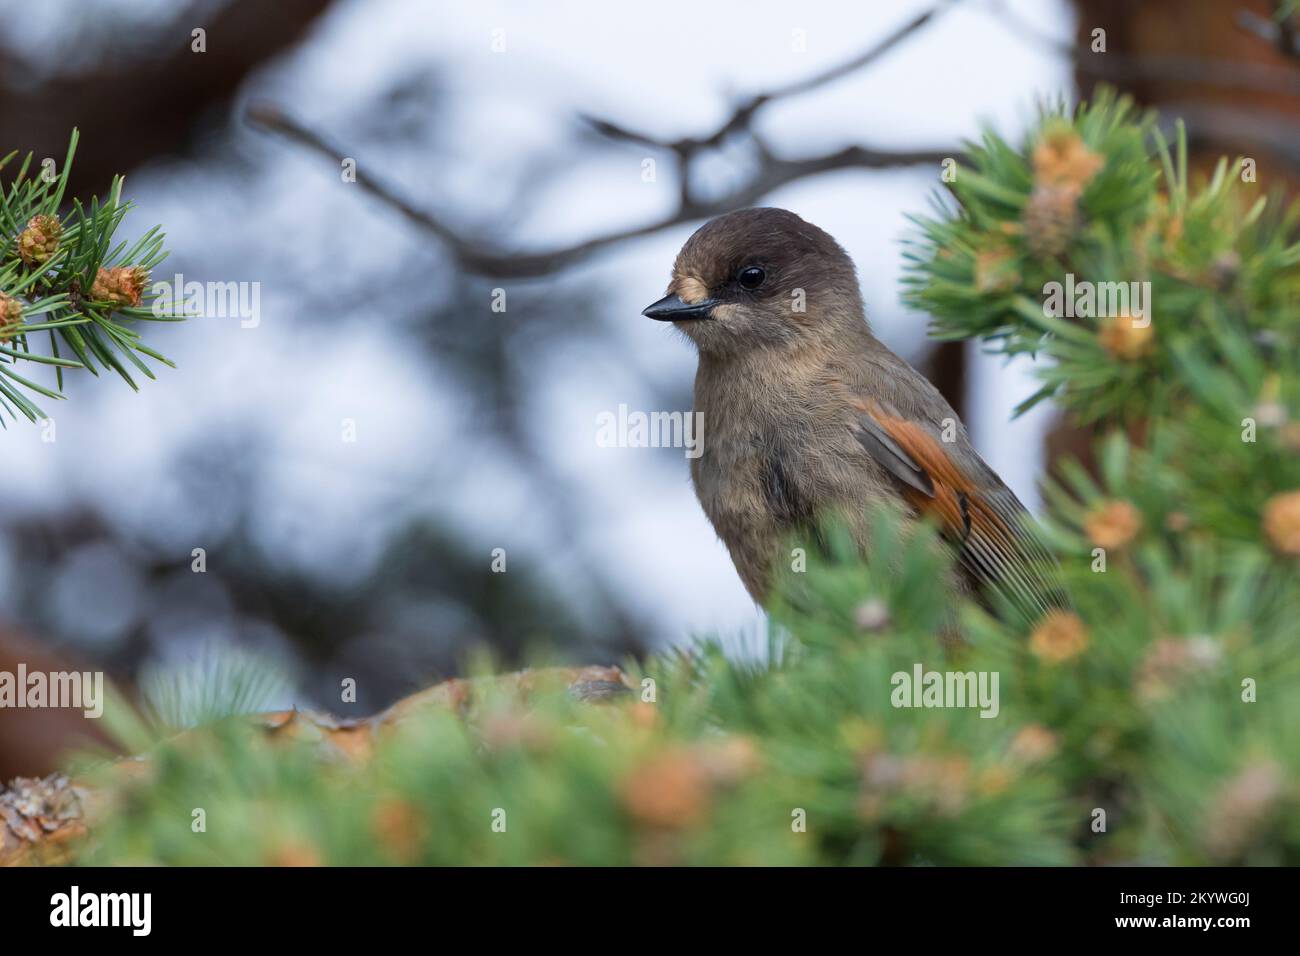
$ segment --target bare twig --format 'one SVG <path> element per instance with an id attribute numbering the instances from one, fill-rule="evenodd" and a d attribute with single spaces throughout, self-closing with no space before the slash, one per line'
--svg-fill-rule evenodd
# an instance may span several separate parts
<path id="1" fill-rule="evenodd" d="M 389 185 L 370 176 L 358 174 L 357 182 L 364 190 L 446 244 L 463 268 L 488 277 L 511 278 L 532 278 L 555 272 L 584 260 L 596 252 L 616 243 L 648 235 L 680 224 L 709 217 L 753 203 L 782 185 L 811 175 L 848 168 L 880 169 L 913 165 L 939 164 L 943 159 L 961 155 L 958 149 L 924 149 L 908 151 L 882 150 L 853 145 L 825 155 L 796 159 L 786 159 L 770 155 L 763 161 L 757 174 L 746 184 L 726 194 L 704 201 L 684 197 L 675 211 L 648 223 L 540 252 L 499 251 L 484 241 L 464 236 L 434 213 L 421 209 Z M 249 119 L 263 129 L 285 137 L 335 162 L 351 153 L 340 149 L 273 106 L 261 105 L 249 110 Z"/>
<path id="2" fill-rule="evenodd" d="M 798 81 L 748 96 L 735 106 L 730 116 L 711 133 L 701 137 L 685 137 L 674 140 L 662 140 L 620 126 L 609 121 L 584 115 L 583 119 L 604 135 L 648 146 L 670 150 L 684 157 L 721 145 L 729 136 L 741 131 L 749 132 L 754 118 L 764 106 L 777 100 L 806 93 L 873 64 L 948 9 L 953 3 L 940 3 L 909 21 L 869 49 L 833 67 Z"/>
<path id="3" fill-rule="evenodd" d="M 78 154 L 74 176 L 85 192 L 105 190 L 113 176 L 151 160 L 184 152 L 195 141 L 200 117 L 229 100 L 254 71 L 298 45 L 333 4 L 331 0 L 285 0 L 271 5 L 260 0 L 234 0 L 220 4 L 174 1 L 159 5 L 146 35 L 134 36 L 148 55 L 128 54 L 110 33 L 102 37 L 96 29 L 75 47 L 79 58 L 86 58 L 85 65 L 41 79 L 37 87 L 26 81 L 7 51 L 0 51 L 0 127 L 39 157 L 64 155 L 70 128 L 79 127 L 85 147 Z M 200 26 L 206 30 L 210 52 L 197 56 L 191 48 L 191 30 Z M 33 49 L 30 54 L 58 62 L 59 58 Z M 35 73 L 44 75 L 50 64 Z"/>
<path id="4" fill-rule="evenodd" d="M 850 168 L 877 169 L 941 163 L 946 158 L 961 155 L 957 148 L 886 150 L 855 144 L 816 157 L 791 158 L 775 155 L 751 128 L 755 116 L 764 106 L 782 98 L 801 95 L 876 62 L 951 6 L 957 0 L 944 0 L 856 56 L 810 77 L 744 98 L 725 121 L 706 135 L 663 140 L 604 119 L 582 116 L 584 122 L 606 137 L 669 152 L 675 157 L 681 188 L 676 209 L 647 223 L 541 251 L 506 249 L 485 238 L 465 235 L 445 218 L 419 206 L 391 185 L 369 175 L 358 174 L 357 183 L 366 192 L 442 242 L 451 252 L 462 269 L 493 278 L 534 278 L 550 274 L 583 261 L 609 246 L 752 204 L 786 183 L 825 172 Z M 756 169 L 746 182 L 725 193 L 702 198 L 691 187 L 692 160 L 702 152 L 719 147 L 732 137 L 742 135 L 747 138 L 757 158 Z M 272 104 L 252 106 L 247 115 L 251 123 L 335 162 L 354 153 L 343 150 Z"/>

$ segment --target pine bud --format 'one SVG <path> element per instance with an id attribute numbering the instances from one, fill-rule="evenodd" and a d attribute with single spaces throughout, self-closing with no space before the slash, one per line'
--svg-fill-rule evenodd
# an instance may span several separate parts
<path id="1" fill-rule="evenodd" d="M 1104 158 L 1087 147 L 1074 129 L 1067 124 L 1057 124 L 1044 131 L 1043 137 L 1033 151 L 1032 160 L 1036 186 L 1059 186 L 1074 187 L 1080 195 L 1087 184 L 1104 165 Z"/>
<path id="2" fill-rule="evenodd" d="M 1129 544 L 1142 529 L 1142 515 L 1130 502 L 1122 500 L 1108 500 L 1100 504 L 1089 513 L 1084 522 L 1084 528 L 1090 542 L 1095 546 L 1110 550 L 1120 550 Z"/>
<path id="3" fill-rule="evenodd" d="M 96 301 L 109 302 L 117 306 L 139 306 L 144 289 L 148 282 L 149 272 L 141 267 L 118 267 L 106 268 L 100 267 L 92 286 L 90 298 Z"/>
<path id="4" fill-rule="evenodd" d="M 663 752 L 644 761 L 623 779 L 620 789 L 622 800 L 631 817 L 640 824 L 654 828 L 675 829 L 692 826 L 703 821 L 710 810 L 712 786 L 707 766 L 689 749 L 678 747 Z"/>
<path id="5" fill-rule="evenodd" d="M 1153 353 L 1155 348 L 1153 323 L 1148 319 L 1144 326 L 1137 326 L 1133 317 L 1125 312 L 1117 316 L 1103 320 L 1098 336 L 1101 346 L 1111 357 L 1124 361 L 1137 361 Z"/>
<path id="6" fill-rule="evenodd" d="M 31 218 L 26 227 L 19 235 L 17 244 L 19 255 L 23 262 L 29 266 L 44 264 L 54 255 L 58 248 L 62 235 L 62 225 L 56 217 L 45 215 L 38 215 Z"/>
<path id="7" fill-rule="evenodd" d="M 1084 651 L 1088 644 L 1088 635 L 1082 620 L 1072 612 L 1054 608 L 1043 618 L 1033 632 L 1030 639 L 1030 650 L 1037 657 L 1047 664 L 1059 664 L 1076 657 Z"/>
<path id="8" fill-rule="evenodd" d="M 0 344 L 6 344 L 11 338 L 13 333 L 21 323 L 22 303 L 16 299 L 0 293 Z"/>
<path id="9" fill-rule="evenodd" d="M 1300 556 L 1300 490 L 1274 495 L 1266 504 L 1263 519 L 1263 528 L 1272 546 L 1283 555 L 1292 556 Z"/>
<path id="10" fill-rule="evenodd" d="M 678 745 L 672 746 L 643 761 L 624 777 L 619 788 L 625 808 L 636 822 L 648 828 L 667 830 L 683 829 L 703 822 L 712 810 L 717 789 L 734 785 L 762 768 L 762 758 L 754 742 L 744 737 L 730 737 L 725 740 L 687 747 Z"/>

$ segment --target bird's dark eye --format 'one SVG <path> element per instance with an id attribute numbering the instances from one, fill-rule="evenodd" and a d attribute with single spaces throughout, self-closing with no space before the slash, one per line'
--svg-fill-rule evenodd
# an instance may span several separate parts
<path id="1" fill-rule="evenodd" d="M 737 280 L 740 286 L 747 290 L 754 290 L 761 286 L 766 278 L 765 270 L 757 266 L 750 266 L 741 269 L 737 276 Z"/>

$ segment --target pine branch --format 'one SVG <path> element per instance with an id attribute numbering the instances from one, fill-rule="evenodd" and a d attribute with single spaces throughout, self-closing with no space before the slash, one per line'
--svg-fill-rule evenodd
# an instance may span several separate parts
<path id="1" fill-rule="evenodd" d="M 157 296 L 149 287 L 150 272 L 166 258 L 159 226 L 129 245 L 114 236 L 132 204 L 122 199 L 123 177 L 115 177 L 106 199 L 92 198 L 87 206 L 77 199 L 65 204 L 67 187 L 79 137 L 74 129 L 61 171 L 43 163 L 38 171 L 29 152 L 20 163 L 7 190 L 0 192 L 0 411 L 16 419 L 18 412 L 32 422 L 48 417 L 32 395 L 61 401 L 66 371 L 114 372 L 136 390 L 132 370 L 152 379 L 154 375 L 145 359 L 173 364 L 144 343 L 136 325 L 139 321 L 180 321 L 186 314 L 152 308 Z M 51 366 L 56 370 L 53 387 L 35 381 L 18 372 L 19 363 Z M 0 172 L 11 166 L 16 152 L 0 160 Z"/>
<path id="2" fill-rule="evenodd" d="M 240 718 L 241 733 L 256 734 L 278 746 L 304 741 L 325 760 L 345 759 L 355 765 L 370 760 L 377 744 L 407 723 L 434 712 L 449 712 L 468 719 L 483 698 L 506 696 L 523 704 L 539 693 L 561 691 L 582 702 L 600 702 L 628 694 L 627 676 L 616 667 L 591 666 L 578 668 L 548 668 L 474 679 L 452 679 L 412 695 L 367 720 L 341 720 L 325 714 L 297 710 L 273 712 Z M 16 778 L 0 788 L 0 867 L 38 863 L 46 865 L 70 862 L 80 842 L 92 834 L 114 810 L 105 785 L 57 774 L 42 778 Z M 118 784 L 148 775 L 150 758 L 147 754 L 118 761 L 107 772 Z M 170 739 L 168 747 L 186 747 L 186 735 Z M 199 738 L 205 731 L 189 731 L 189 739 Z"/>

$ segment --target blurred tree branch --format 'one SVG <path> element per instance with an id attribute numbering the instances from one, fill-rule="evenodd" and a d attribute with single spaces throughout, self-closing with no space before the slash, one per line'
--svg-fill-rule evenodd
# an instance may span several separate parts
<path id="1" fill-rule="evenodd" d="M 799 81 L 747 96 L 736 105 L 727 119 L 707 135 L 663 140 L 604 119 L 583 115 L 584 122 L 609 139 L 635 143 L 672 154 L 681 185 L 677 206 L 660 219 L 538 252 L 509 249 L 479 237 L 465 235 L 442 216 L 422 208 L 391 185 L 368 175 L 356 179 L 366 192 L 442 242 L 449 249 L 463 269 L 484 276 L 499 278 L 532 278 L 548 275 L 583 261 L 609 246 L 749 205 L 789 182 L 826 172 L 850 168 L 879 169 L 940 163 L 946 158 L 960 156 L 958 148 L 888 150 L 853 144 L 822 155 L 798 158 L 775 156 L 752 127 L 756 116 L 765 106 L 782 99 L 804 94 L 874 64 L 954 4 L 945 1 L 916 16 L 872 47 L 837 65 Z M 692 186 L 691 163 L 696 157 L 737 137 L 747 139 L 758 156 L 757 170 L 745 182 L 734 189 L 705 198 Z M 341 148 L 273 104 L 258 104 L 248 109 L 247 118 L 255 126 L 336 162 L 356 152 Z"/>
<path id="2" fill-rule="evenodd" d="M 753 131 L 753 121 L 764 106 L 781 99 L 804 94 L 873 64 L 946 10 L 947 4 L 939 4 L 914 18 L 872 47 L 842 63 L 807 78 L 746 97 L 737 104 L 728 118 L 710 134 L 702 137 L 684 137 L 673 140 L 665 140 L 625 128 L 602 118 L 583 115 L 583 119 L 604 135 L 658 149 L 671 151 L 678 155 L 684 189 L 690 182 L 685 169 L 695 156 L 707 150 L 721 146 L 733 135 L 743 132 L 765 151 L 766 147 Z M 683 195 L 683 203 L 689 202 L 689 195 Z"/>
<path id="3" fill-rule="evenodd" d="M 79 190 L 92 191 L 102 188 L 115 173 L 131 169 L 148 160 L 175 152 L 196 130 L 195 117 L 231 98 L 255 69 L 299 42 L 313 23 L 331 6 L 333 0 L 280 0 L 272 5 L 258 0 L 230 0 L 209 13 L 199 2 L 174 5 L 176 12 L 155 31 L 161 55 L 124 58 L 107 45 L 100 59 L 86 70 L 54 75 L 34 86 L 14 57 L 0 50 L 0 129 L 22 132 L 22 141 L 39 156 L 62 156 L 69 130 L 77 126 L 89 142 L 100 144 L 95 151 L 81 154 L 78 171 Z M 202 27 L 207 33 L 207 52 L 191 52 L 191 30 Z"/>

